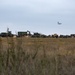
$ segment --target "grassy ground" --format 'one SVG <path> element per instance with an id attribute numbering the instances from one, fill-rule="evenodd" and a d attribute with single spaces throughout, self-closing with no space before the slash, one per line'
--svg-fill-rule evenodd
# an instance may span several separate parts
<path id="1" fill-rule="evenodd" d="M 54 38 L 28 38 L 22 37 L 20 38 L 0 38 L 0 75 L 75 75 L 75 38 L 56 38 L 58 39 Z"/>

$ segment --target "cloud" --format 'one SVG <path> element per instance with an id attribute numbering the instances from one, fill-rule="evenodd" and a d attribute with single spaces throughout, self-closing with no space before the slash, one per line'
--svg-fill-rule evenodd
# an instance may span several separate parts
<path id="1" fill-rule="evenodd" d="M 33 10 L 39 12 L 47 12 L 45 11 L 50 12 L 51 10 L 54 11 L 52 10 L 56 10 L 60 9 L 58 10 L 65 9 L 71 9 L 75 7 L 74 3 L 75 1 L 73 0 L 0 0 L 0 5 L 6 6 L 10 5 L 8 6 L 17 6 L 28 7 Z"/>
<path id="2" fill-rule="evenodd" d="M 0 0 L 0 22 L 16 22 L 14 23 L 18 22 L 22 22 L 20 23 L 25 22 L 31 22 L 29 23 L 33 22 L 40 23 L 45 22 L 43 23 L 47 22 L 46 23 L 50 21 L 48 20 L 52 20 L 50 19 L 57 17 L 55 16 L 68 15 L 73 15 L 75 12 L 75 11 L 74 7 L 75 9 L 74 2 L 73 0 Z"/>
<path id="3" fill-rule="evenodd" d="M 48 22 L 50 18 L 48 17 L 51 17 L 51 19 L 53 15 L 53 19 L 55 15 L 55 18 L 57 14 L 57 16 L 60 15 L 58 16 L 63 15 L 71 15 L 75 13 L 75 8 L 74 10 L 75 6 L 74 3 L 75 1 L 73 0 L 0 0 L 0 12 L 1 10 L 0 15 L 0 21 L 4 21 L 8 22 L 6 21 L 10 22 L 8 21 L 14 22 L 12 21 L 17 22 L 25 22 L 23 21 L 32 22 L 44 22 L 42 21 L 47 22 Z"/>

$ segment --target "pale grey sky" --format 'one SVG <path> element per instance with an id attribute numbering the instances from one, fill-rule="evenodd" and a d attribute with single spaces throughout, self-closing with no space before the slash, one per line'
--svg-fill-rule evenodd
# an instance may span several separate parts
<path id="1" fill-rule="evenodd" d="M 75 28 L 74 30 L 75 26 L 75 0 L 0 0 L 0 32 L 5 31 L 6 31 L 7 27 L 9 27 L 12 32 L 13 30 L 13 34 L 14 33 L 18 31 L 24 31 L 28 30 L 32 31 L 37 32 L 48 34 L 55 34 L 53 33 L 62 34 L 69 34 L 73 33 L 74 35 L 75 31 Z M 63 25 L 58 25 L 57 23 L 58 21 L 63 23 L 61 24 Z"/>

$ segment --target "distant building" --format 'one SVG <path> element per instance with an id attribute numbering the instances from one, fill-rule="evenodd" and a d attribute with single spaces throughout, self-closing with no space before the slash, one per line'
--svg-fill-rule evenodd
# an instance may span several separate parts
<path id="1" fill-rule="evenodd" d="M 63 38 L 71 38 L 71 36 L 69 35 L 61 35 L 58 37 Z"/>
<path id="2" fill-rule="evenodd" d="M 39 33 L 35 33 L 31 36 L 34 37 L 38 37 L 36 38 L 41 37 L 41 34 Z"/>
<path id="3" fill-rule="evenodd" d="M 27 32 L 18 32 L 18 35 L 19 37 L 23 36 L 27 36 Z"/>
<path id="4" fill-rule="evenodd" d="M 71 38 L 75 38 L 75 34 L 71 34 L 71 36 L 70 34 Z"/>
<path id="5" fill-rule="evenodd" d="M 7 37 L 7 33 L 6 32 L 2 32 L 0 35 L 2 37 Z"/>
<path id="6" fill-rule="evenodd" d="M 8 31 L 7 35 L 8 37 L 12 37 L 14 35 L 10 32 L 12 31 Z"/>
<path id="7" fill-rule="evenodd" d="M 3 32 L 0 34 L 1 37 L 12 37 L 13 35 L 11 32 L 11 30 L 9 33 Z"/>
<path id="8" fill-rule="evenodd" d="M 27 32 L 20 31 L 22 32 L 18 32 L 18 37 L 26 36 L 30 36 L 30 34 L 31 36 L 30 31 L 25 31 Z"/>

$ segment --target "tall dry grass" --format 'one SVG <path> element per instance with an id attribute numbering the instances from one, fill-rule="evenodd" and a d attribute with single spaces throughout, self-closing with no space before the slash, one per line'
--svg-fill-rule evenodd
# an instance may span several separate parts
<path id="1" fill-rule="evenodd" d="M 66 39 L 58 38 L 60 39 L 52 38 L 27 38 L 23 37 L 19 38 L 14 38 L 10 37 L 12 38 L 6 37 L 8 38 L 1 38 L 0 36 L 0 75 L 75 75 L 75 40 L 74 38 Z"/>

